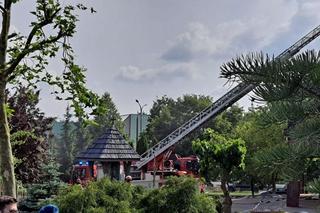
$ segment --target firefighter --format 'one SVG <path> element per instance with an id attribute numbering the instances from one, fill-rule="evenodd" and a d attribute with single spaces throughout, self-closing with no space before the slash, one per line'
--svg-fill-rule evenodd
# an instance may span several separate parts
<path id="1" fill-rule="evenodd" d="M 205 191 L 206 186 L 205 183 L 201 182 L 200 185 L 200 193 L 204 193 Z"/>

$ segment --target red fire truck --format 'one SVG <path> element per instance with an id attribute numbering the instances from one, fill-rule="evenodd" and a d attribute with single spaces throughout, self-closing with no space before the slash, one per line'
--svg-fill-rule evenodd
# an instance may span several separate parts
<path id="1" fill-rule="evenodd" d="M 96 165 L 89 165 L 89 163 L 88 161 L 84 162 L 80 161 L 78 162 L 80 163 L 73 165 L 72 172 L 72 178 L 70 182 L 72 184 L 78 184 L 85 185 L 89 182 L 93 180 L 96 180 L 97 174 L 97 169 Z"/>

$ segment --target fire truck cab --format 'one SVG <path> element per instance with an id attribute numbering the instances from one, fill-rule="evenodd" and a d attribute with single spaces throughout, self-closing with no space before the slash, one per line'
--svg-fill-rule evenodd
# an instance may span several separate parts
<path id="1" fill-rule="evenodd" d="M 72 175 L 71 184 L 78 184 L 85 185 L 89 182 L 96 179 L 97 175 L 97 169 L 96 165 L 89 165 L 91 164 L 87 161 L 85 162 L 79 161 L 79 163 L 75 165 L 73 165 L 72 171 Z"/>

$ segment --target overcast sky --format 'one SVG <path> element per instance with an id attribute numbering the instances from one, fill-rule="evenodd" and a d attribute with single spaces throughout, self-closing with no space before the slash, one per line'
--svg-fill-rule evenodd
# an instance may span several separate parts
<path id="1" fill-rule="evenodd" d="M 81 13 L 77 33 L 72 41 L 77 57 L 77 62 L 87 68 L 87 81 L 88 87 L 99 94 L 106 92 L 110 93 L 121 114 L 136 113 L 139 109 L 135 99 L 148 106 L 143 109 L 147 113 L 155 99 L 164 95 L 175 98 L 187 94 L 211 95 L 215 100 L 222 96 L 231 87 L 223 84 L 227 81 L 219 77 L 221 64 L 240 54 L 260 51 L 277 55 L 314 28 L 320 24 L 320 1 L 316 0 L 182 0 L 88 0 L 84 3 L 97 9 L 96 14 Z M 21 32 L 28 32 L 28 24 L 30 20 L 27 14 L 35 5 L 34 0 L 24 0 L 14 6 L 12 22 L 15 29 Z M 48 87 L 43 87 L 41 98 L 40 107 L 47 115 L 61 117 L 65 111 L 66 102 L 58 102 L 48 95 L 49 91 Z M 319 39 L 308 45 L 308 49 L 319 49 Z M 245 97 L 239 102 L 244 106 L 249 106 L 249 98 Z M 62 69 L 58 65 L 54 64 L 49 68 L 55 70 Z"/>

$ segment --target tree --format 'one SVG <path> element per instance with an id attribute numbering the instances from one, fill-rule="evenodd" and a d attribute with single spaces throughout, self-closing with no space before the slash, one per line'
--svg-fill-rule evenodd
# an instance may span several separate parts
<path id="1" fill-rule="evenodd" d="M 272 182 L 270 179 L 270 175 L 266 175 L 258 172 L 257 169 L 259 167 L 254 159 L 256 155 L 258 155 L 265 150 L 267 151 L 269 148 L 286 143 L 285 138 L 283 134 L 285 124 L 273 121 L 271 114 L 269 106 L 263 106 L 247 112 L 241 122 L 236 126 L 235 133 L 236 137 L 239 137 L 246 141 L 246 146 L 247 150 L 246 154 L 245 163 L 246 166 L 244 171 L 242 170 L 237 173 L 235 178 L 239 181 L 249 183 L 252 185 L 252 193 L 254 196 L 254 182 L 257 182 L 261 184 L 268 184 Z"/>
<path id="2" fill-rule="evenodd" d="M 277 120 L 288 122 L 288 131 L 294 141 L 307 142 L 314 145 L 318 143 L 319 134 L 318 130 L 320 126 L 319 112 L 320 102 L 320 52 L 311 51 L 307 51 L 290 59 L 282 61 L 262 54 L 249 54 L 245 56 L 241 56 L 226 63 L 221 68 L 221 75 L 231 81 L 240 81 L 248 84 L 252 84 L 256 86 L 254 90 L 257 100 L 266 101 L 270 104 L 274 116 Z"/>
<path id="3" fill-rule="evenodd" d="M 35 91 L 19 85 L 13 94 L 9 94 L 8 101 L 8 106 L 11 113 L 9 117 L 11 140 L 12 147 L 14 156 L 16 160 L 15 171 L 17 178 L 24 183 L 34 183 L 40 181 L 41 166 L 39 162 L 46 162 L 46 151 L 48 148 L 48 131 L 50 131 L 53 118 L 45 117 L 44 113 L 37 107 L 39 100 L 39 91 Z"/>
<path id="4" fill-rule="evenodd" d="M 73 131 L 74 125 L 72 125 L 71 120 L 72 116 L 70 112 L 70 108 L 69 105 L 66 109 L 66 113 L 64 116 L 65 118 L 62 129 L 62 134 L 60 139 L 59 137 L 59 146 L 58 157 L 60 165 L 61 165 L 60 170 L 63 175 L 63 180 L 66 181 L 70 180 L 71 174 L 72 164 L 73 166 L 75 144 Z"/>
<path id="5" fill-rule="evenodd" d="M 139 138 L 136 149 L 137 153 L 141 155 L 142 154 L 148 149 L 148 143 L 149 145 L 148 136 L 146 133 L 147 132 L 142 132 L 139 137 Z"/>
<path id="6" fill-rule="evenodd" d="M 109 93 L 106 92 L 102 95 L 101 100 L 101 104 L 105 106 L 108 110 L 105 113 L 97 115 L 94 117 L 93 122 L 94 124 L 89 127 L 89 130 L 93 138 L 95 138 L 100 136 L 105 132 L 107 128 L 112 128 L 114 125 L 124 136 L 124 125 L 122 121 L 121 116 L 118 111 Z"/>
<path id="7" fill-rule="evenodd" d="M 46 151 L 47 157 L 46 162 L 39 163 L 41 166 L 41 181 L 38 183 L 29 185 L 27 189 L 27 198 L 19 201 L 19 210 L 29 212 L 36 212 L 40 209 L 43 204 L 43 200 L 52 198 L 53 196 L 57 195 L 59 191 L 67 185 L 59 179 L 60 174 L 58 171 L 59 166 L 56 159 L 55 159 L 51 149 Z"/>
<path id="8" fill-rule="evenodd" d="M 319 140 L 320 116 L 319 110 L 320 106 L 320 52 L 311 51 L 307 51 L 290 59 L 282 60 L 260 54 L 250 54 L 246 56 L 241 56 L 228 62 L 221 67 L 221 72 L 222 76 L 227 78 L 231 81 L 240 81 L 248 84 L 252 84 L 256 86 L 254 90 L 257 100 L 266 101 L 271 105 L 276 119 L 287 122 L 287 129 L 285 133 L 289 143 L 297 142 L 301 143 L 297 146 L 304 146 L 305 150 L 310 147 L 315 150 L 319 150 Z M 292 158 L 292 159 L 275 158 L 283 161 L 288 160 L 288 162 L 296 162 L 295 160 L 298 156 L 304 164 L 308 158 L 317 158 L 319 155 L 319 151 L 315 156 L 313 152 L 311 155 L 294 156 L 296 150 L 284 148 L 287 151 L 293 152 L 285 156 Z M 293 180 L 297 180 L 295 173 L 291 173 Z M 302 171 L 306 170 L 304 165 L 298 169 Z M 298 202 L 298 196 L 295 194 L 294 202 Z M 271 151 L 267 159 L 274 154 Z M 297 166 L 293 164 L 288 168 Z"/>
<path id="9" fill-rule="evenodd" d="M 74 123 L 75 127 L 73 131 L 74 139 L 74 151 L 73 155 L 75 156 L 85 149 L 86 149 L 89 144 L 92 140 L 92 136 L 89 131 L 90 125 L 84 125 L 84 121 L 82 118 L 78 118 L 78 121 Z"/>
<path id="10" fill-rule="evenodd" d="M 61 93 L 67 94 L 66 99 L 70 100 L 77 116 L 85 115 L 85 107 L 92 107 L 94 113 L 100 112 L 102 108 L 94 106 L 99 106 L 99 97 L 85 88 L 85 80 L 84 69 L 77 66 L 74 62 L 73 52 L 68 40 L 76 33 L 76 24 L 78 19 L 74 11 L 87 9 L 84 5 L 80 4 L 76 5 L 68 5 L 62 6 L 58 0 L 52 0 L 48 1 L 42 0 L 36 0 L 35 6 L 35 10 L 30 12 L 34 18 L 30 25 L 30 31 L 28 35 L 23 35 L 15 33 L 9 34 L 11 15 L 11 9 L 14 4 L 18 4 L 19 0 L 4 0 L 1 4 L 0 10 L 2 17 L 2 26 L 0 34 L 0 136 L 0 148 L 1 152 L 0 157 L 0 174 L 3 180 L 4 194 L 15 196 L 15 181 L 13 159 L 10 140 L 10 135 L 6 107 L 6 89 L 10 83 L 26 82 L 30 85 L 35 86 L 40 82 L 45 82 L 51 85 L 55 85 L 57 90 L 54 92 L 59 100 L 63 98 L 57 95 Z M 62 61 L 65 66 L 65 70 L 57 76 L 46 69 L 50 58 L 56 57 L 57 53 L 62 53 Z"/>
<path id="11" fill-rule="evenodd" d="M 169 134 L 191 118 L 211 104 L 212 102 L 211 98 L 207 96 L 197 95 L 184 95 L 183 97 L 177 98 L 177 100 L 164 96 L 156 100 L 153 105 L 150 111 L 150 116 L 146 131 L 146 137 L 140 139 L 153 142 L 148 146 L 151 146 L 157 143 Z M 189 155 L 193 153 L 191 147 L 192 147 L 191 142 L 199 133 L 199 131 L 191 133 L 185 138 L 184 138 L 182 142 L 176 146 L 176 152 L 182 155 Z"/>
<path id="12" fill-rule="evenodd" d="M 206 129 L 204 133 L 200 139 L 193 141 L 192 146 L 193 150 L 198 154 L 200 158 L 201 166 L 206 165 L 200 170 L 211 168 L 217 169 L 221 179 L 221 188 L 224 194 L 223 209 L 223 213 L 231 213 L 231 208 L 232 202 L 227 186 L 230 180 L 231 172 L 235 169 L 239 167 L 244 167 L 244 160 L 246 152 L 245 142 L 241 139 L 235 139 L 227 138 L 217 133 L 211 129 Z"/>

